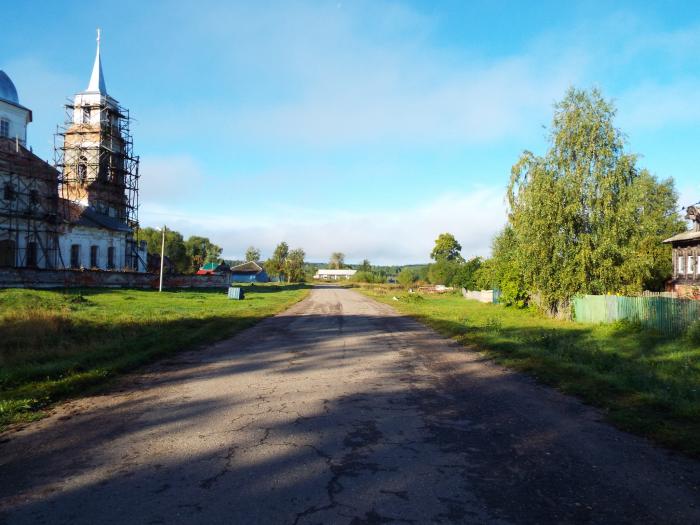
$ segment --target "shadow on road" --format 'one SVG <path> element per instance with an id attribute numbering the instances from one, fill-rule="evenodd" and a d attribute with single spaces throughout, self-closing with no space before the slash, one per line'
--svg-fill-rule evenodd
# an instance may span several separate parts
<path id="1" fill-rule="evenodd" d="M 653 522 L 660 510 L 699 481 L 694 462 L 671 458 L 644 443 L 598 423 L 596 413 L 573 400 L 534 385 L 530 380 L 487 364 L 476 354 L 456 356 L 454 346 L 410 319 L 399 316 L 315 313 L 271 318 L 229 341 L 160 362 L 119 386 L 125 391 L 107 394 L 91 408 L 0 444 L 0 508 L 8 522 L 88 522 L 101 515 L 105 522 L 165 523 L 180 522 L 263 523 L 454 523 L 496 521 L 522 523 Z M 666 515 L 669 524 L 698 514 L 688 506 Z M 679 486 L 678 474 L 690 476 Z M 211 390 L 198 390 L 202 384 L 212 384 Z"/>

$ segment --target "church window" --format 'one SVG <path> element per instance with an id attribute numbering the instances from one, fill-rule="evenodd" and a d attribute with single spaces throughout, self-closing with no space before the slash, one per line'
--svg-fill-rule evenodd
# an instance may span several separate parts
<path id="1" fill-rule="evenodd" d="M 0 137 L 8 138 L 9 136 L 9 121 L 5 119 L 0 119 Z"/>
<path id="2" fill-rule="evenodd" d="M 37 242 L 28 242 L 26 250 L 26 267 L 37 267 Z"/>
<path id="3" fill-rule="evenodd" d="M 110 269 L 114 269 L 115 265 L 115 248 L 113 247 L 108 247 L 107 256 L 107 268 Z"/>
<path id="4" fill-rule="evenodd" d="M 91 108 L 87 107 L 83 107 L 82 110 L 82 122 L 85 123 L 89 123 L 91 119 Z"/>
<path id="5" fill-rule="evenodd" d="M 38 204 L 39 200 L 39 194 L 37 190 L 35 189 L 31 189 L 29 195 L 29 202 L 30 206 L 35 206 Z"/>
<path id="6" fill-rule="evenodd" d="M 97 268 L 98 266 L 98 253 L 99 247 L 95 245 L 93 245 L 92 247 L 91 245 L 90 256 L 90 267 L 93 268 Z"/>
<path id="7" fill-rule="evenodd" d="M 72 244 L 71 247 L 70 258 L 70 262 L 71 268 L 80 268 L 81 264 L 80 257 L 80 244 Z"/>
<path id="8" fill-rule="evenodd" d="M 14 186 L 10 183 L 9 182 L 4 184 L 3 191 L 3 196 L 4 200 L 8 201 L 12 201 L 15 200 L 16 195 Z"/>
<path id="9" fill-rule="evenodd" d="M 78 181 L 83 184 L 87 178 L 87 159 L 84 155 L 79 158 L 78 169 Z"/>

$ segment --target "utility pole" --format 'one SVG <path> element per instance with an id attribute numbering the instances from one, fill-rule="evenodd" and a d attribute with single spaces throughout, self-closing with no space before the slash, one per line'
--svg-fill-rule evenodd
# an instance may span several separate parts
<path id="1" fill-rule="evenodd" d="M 164 256 L 165 240 L 166 226 L 164 225 L 162 229 L 162 237 L 161 252 L 160 269 L 159 292 L 162 292 L 163 283 L 164 263 Z"/>

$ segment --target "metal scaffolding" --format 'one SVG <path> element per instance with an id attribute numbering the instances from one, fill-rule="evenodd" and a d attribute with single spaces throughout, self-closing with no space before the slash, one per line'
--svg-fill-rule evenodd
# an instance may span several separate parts
<path id="1" fill-rule="evenodd" d="M 58 241 L 60 222 L 58 210 L 57 177 L 56 171 L 49 165 L 12 139 L 0 139 L 0 244 L 0 266 L 56 268 L 61 259 Z"/>
<path id="2" fill-rule="evenodd" d="M 131 228 L 134 233 L 128 243 L 126 267 L 135 267 L 138 256 L 138 199 L 139 157 L 133 154 L 133 141 L 130 129 L 130 116 L 128 110 L 121 107 L 117 101 L 106 95 L 78 95 L 75 100 L 65 104 L 66 115 L 64 125 L 58 127 L 54 140 L 55 164 L 60 173 L 59 188 L 59 206 L 68 206 L 72 203 L 79 203 L 92 208 L 97 212 Z"/>

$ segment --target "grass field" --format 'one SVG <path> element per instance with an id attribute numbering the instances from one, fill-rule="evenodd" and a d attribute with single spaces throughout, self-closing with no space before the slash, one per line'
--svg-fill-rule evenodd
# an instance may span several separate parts
<path id="1" fill-rule="evenodd" d="M 418 319 L 469 348 L 482 351 L 503 365 L 526 372 L 547 383 L 603 409 L 610 421 L 623 429 L 643 435 L 695 457 L 700 457 L 700 338 L 686 335 L 673 339 L 629 325 L 587 325 L 545 318 L 536 312 L 468 301 L 457 295 L 431 296 L 408 295 L 400 291 L 369 287 L 359 290 Z"/>
<path id="2" fill-rule="evenodd" d="M 308 294 L 308 287 L 291 285 L 257 285 L 247 288 L 244 301 L 228 300 L 224 291 L 169 291 L 163 292 L 132 290 L 72 290 L 68 291 L 0 290 L 0 429 L 11 422 L 31 420 L 42 416 L 41 409 L 55 401 L 103 384 L 112 377 L 174 352 L 228 337 L 266 317 L 282 311 Z"/>

